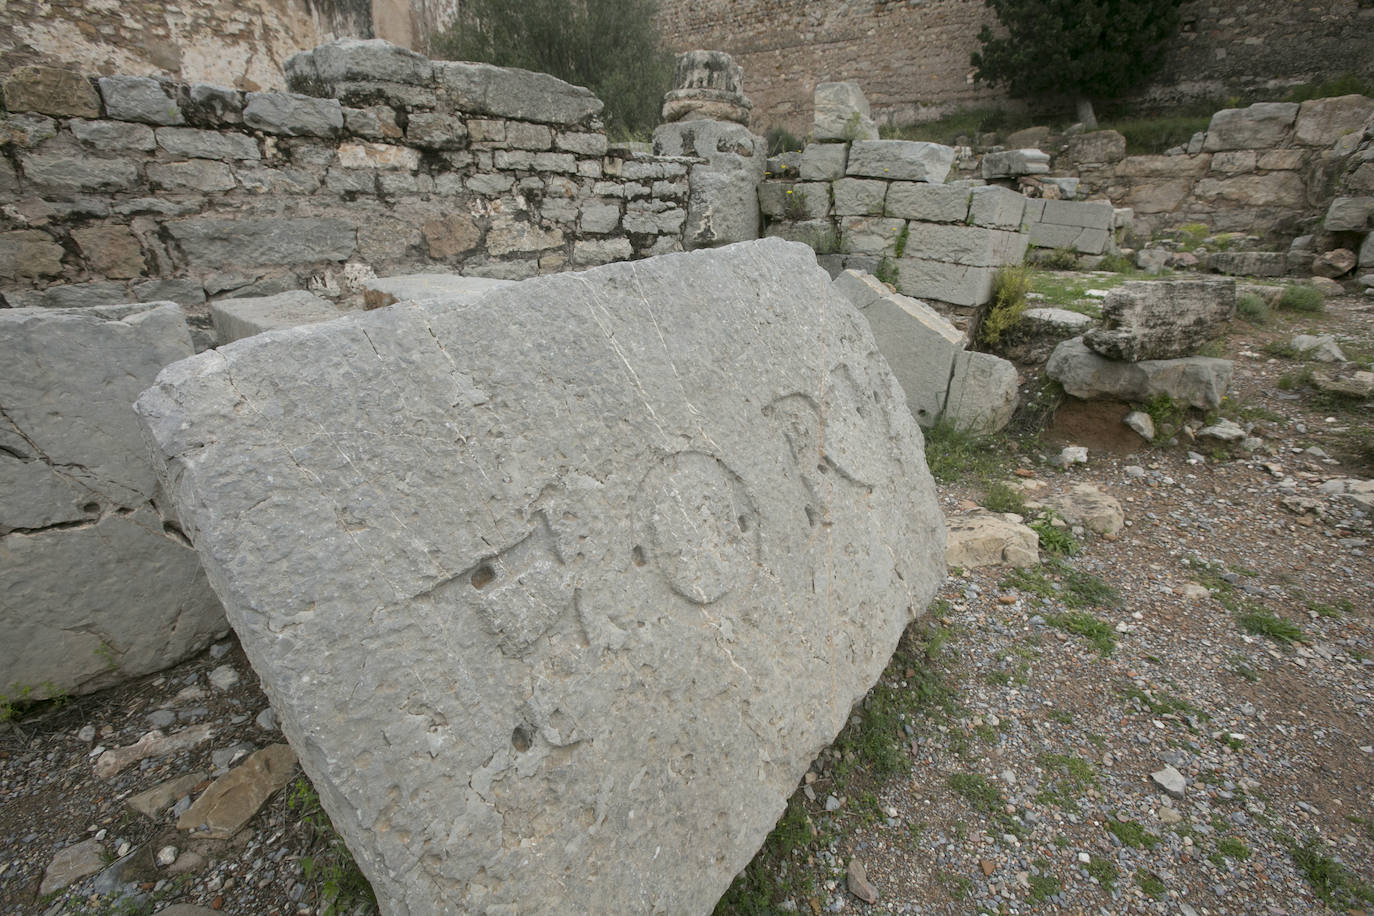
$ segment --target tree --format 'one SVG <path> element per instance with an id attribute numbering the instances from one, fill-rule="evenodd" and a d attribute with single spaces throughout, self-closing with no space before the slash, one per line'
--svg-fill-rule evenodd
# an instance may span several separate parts
<path id="1" fill-rule="evenodd" d="M 985 25 L 978 36 L 983 48 L 970 56 L 977 80 L 991 85 L 1004 84 L 1014 98 L 1051 96 L 1071 99 L 1077 104 L 1079 120 L 1089 127 L 1096 127 L 1092 99 L 1116 99 L 1143 83 L 1161 63 L 1161 46 L 1175 35 L 1178 27 L 1180 0 L 985 0 L 1009 34 L 999 38 Z"/>
<path id="2" fill-rule="evenodd" d="M 478 61 L 548 73 L 566 81 L 589 88 L 605 103 L 604 116 L 609 134 L 622 136 L 645 131 L 658 123 L 664 93 L 671 87 L 672 58 L 660 48 L 656 26 L 657 0 L 462 0 L 458 18 L 436 40 L 435 47 L 438 58 Z"/>

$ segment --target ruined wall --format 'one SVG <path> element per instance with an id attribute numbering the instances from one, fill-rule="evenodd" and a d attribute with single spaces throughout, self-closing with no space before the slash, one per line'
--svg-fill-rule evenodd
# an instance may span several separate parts
<path id="1" fill-rule="evenodd" d="M 309 286 L 331 295 L 346 293 L 350 261 L 384 276 L 424 269 L 512 279 L 680 249 L 691 161 L 610 150 L 598 116 L 602 104 L 588 91 L 544 75 L 474 64 L 435 62 L 379 40 L 338 42 L 297 58 L 288 66 L 294 85 L 314 93 L 245 92 L 139 77 L 86 78 L 67 71 L 20 67 L 3 81 L 7 112 L 0 121 L 0 197 L 12 203 L 0 210 L 0 295 L 8 306 L 81 306 L 171 299 L 203 321 L 206 298 L 261 295 Z"/>
<path id="2" fill-rule="evenodd" d="M 746 93 L 754 100 L 755 127 L 781 125 L 803 133 L 810 129 L 812 92 L 819 81 L 852 80 L 863 86 L 878 119 L 901 124 L 938 117 L 953 108 L 1005 100 L 1003 93 L 973 84 L 969 59 L 982 26 L 996 21 L 982 0 L 662 0 L 661 25 L 669 49 L 717 48 L 731 53 L 744 68 Z M 1234 96 L 1276 96 L 1294 84 L 1352 71 L 1374 80 L 1374 54 L 1370 53 L 1369 36 L 1374 30 L 1374 4 L 1367 0 L 1327 0 L 1318 4 L 1299 0 L 1192 0 L 1182 6 L 1183 30 L 1169 49 L 1161 75 L 1143 96 L 1154 102 Z"/>
<path id="3" fill-rule="evenodd" d="M 0 55 L 6 69 L 35 64 L 71 69 L 88 74 L 161 76 L 251 90 L 284 88 L 282 63 L 293 54 L 341 37 L 372 37 L 371 0 L 250 0 L 240 3 L 217 3 L 210 0 L 188 0 L 170 4 L 125 0 L 8 0 L 0 19 Z"/>

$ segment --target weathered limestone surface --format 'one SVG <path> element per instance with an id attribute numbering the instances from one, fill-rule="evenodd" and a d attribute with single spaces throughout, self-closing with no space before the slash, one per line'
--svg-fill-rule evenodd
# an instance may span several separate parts
<path id="1" fill-rule="evenodd" d="M 754 239 L 759 235 L 758 185 L 763 179 L 767 156 L 764 141 L 743 125 L 727 121 L 690 120 L 661 125 L 654 131 L 654 151 L 660 156 L 695 157 L 707 160 L 692 167 L 685 225 L 682 229 L 684 248 L 710 247 Z"/>
<path id="2" fill-rule="evenodd" d="M 956 151 L 950 147 L 928 142 L 899 140 L 875 140 L 860 140 L 851 145 L 847 165 L 847 174 L 852 176 L 878 178 L 890 181 L 914 181 L 939 184 L 944 182 L 954 161 Z"/>
<path id="3" fill-rule="evenodd" d="M 1235 368 L 1230 360 L 1196 356 L 1163 360 L 1146 360 L 1132 363 L 1108 359 L 1090 350 L 1079 336 L 1058 344 L 1046 365 L 1046 374 L 1062 384 L 1067 394 L 1084 399 L 1105 398 L 1142 403 L 1162 393 L 1200 409 L 1213 409 L 1220 406 Z"/>
<path id="4" fill-rule="evenodd" d="M 510 285 L 513 281 L 475 277 L 467 277 L 456 274 L 427 273 L 365 280 L 363 285 L 365 305 L 369 308 L 379 308 L 401 301 L 422 301 L 440 299 L 451 302 L 462 302 L 473 301 L 491 290 Z"/>
<path id="5" fill-rule="evenodd" d="M 814 116 L 813 137 L 819 141 L 862 141 L 879 139 L 879 131 L 871 116 L 870 106 L 861 88 L 855 82 L 822 82 L 817 85 L 814 94 Z"/>
<path id="6" fill-rule="evenodd" d="M 132 403 L 162 367 L 194 352 L 185 320 L 175 303 L 153 303 L 73 310 L 15 309 L 0 311 L 0 580 L 4 584 L 0 623 L 8 637 L 0 643 L 3 689 L 32 687 L 34 696 L 89 691 L 165 667 L 203 648 L 226 624 L 194 553 L 153 502 L 161 499 Z"/>
<path id="7" fill-rule="evenodd" d="M 172 366 L 138 404 L 166 464 L 167 481 L 290 741 L 387 912 L 708 912 L 772 827 L 813 756 L 833 738 L 943 576 L 944 528 L 915 426 L 861 316 L 836 295 L 809 250 L 776 239 L 531 280 L 463 307 L 406 303 L 339 322 L 260 335 Z"/>
<path id="8" fill-rule="evenodd" d="M 1218 334 L 1236 313 L 1236 285 L 1233 279 L 1194 279 L 1188 280 L 1132 281 L 1110 289 L 1102 305 L 1104 327 L 1091 330 L 1084 336 L 1084 343 L 1093 351 L 1107 358 L 1130 361 L 1169 359 L 1188 355 Z"/>
<path id="9" fill-rule="evenodd" d="M 996 432 L 1009 424 L 1017 405 L 1018 375 L 1013 363 L 993 354 L 974 351 L 962 351 L 955 357 L 945 409 L 945 416 L 955 428 L 981 434 Z"/>
<path id="10" fill-rule="evenodd" d="M 340 311 L 332 303 L 309 292 L 297 290 L 270 296 L 219 300 L 211 304 L 210 309 L 217 340 L 221 345 L 266 331 L 314 323 L 339 317 Z"/>

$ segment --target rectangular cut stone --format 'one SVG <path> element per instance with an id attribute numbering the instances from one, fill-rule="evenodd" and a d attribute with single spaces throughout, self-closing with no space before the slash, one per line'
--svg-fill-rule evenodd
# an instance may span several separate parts
<path id="1" fill-rule="evenodd" d="M 891 140 L 857 141 L 851 145 L 847 166 L 847 174 L 853 176 L 880 178 L 890 181 L 918 181 L 936 184 L 944 182 L 954 161 L 955 149 L 943 145 L 919 141 Z"/>
<path id="2" fill-rule="evenodd" d="M 1000 229 L 1019 230 L 1026 216 L 1027 200 L 1023 195 L 1010 189 L 996 186 L 973 187 L 969 212 L 969 218 L 973 225 Z"/>
<path id="3" fill-rule="evenodd" d="M 1013 417 L 1017 403 L 1018 375 L 1015 366 L 1007 360 L 993 354 L 975 351 L 960 351 L 954 360 L 944 412 L 944 417 L 954 428 L 976 434 L 990 434 L 1006 426 Z"/>
<path id="4" fill-rule="evenodd" d="M 138 168 L 132 161 L 125 159 L 99 159 L 59 152 L 46 152 L 22 156 L 21 160 L 26 178 L 35 183 L 60 189 L 78 188 L 83 190 L 104 191 L 128 190 L 138 183 Z"/>
<path id="5" fill-rule="evenodd" d="M 211 159 L 240 160 L 259 160 L 261 156 L 256 140 L 245 134 L 187 128 L 164 127 L 157 130 L 157 144 L 173 156 Z"/>
<path id="6" fill-rule="evenodd" d="M 881 217 L 845 217 L 840 220 L 841 232 L 841 250 L 848 254 L 883 256 L 895 256 L 898 243 L 907 224 L 904 220 Z"/>
<path id="7" fill-rule="evenodd" d="M 157 147 L 153 129 L 147 125 L 118 121 L 73 119 L 69 123 L 69 128 L 77 139 L 97 149 L 127 149 L 143 151 L 149 151 Z"/>
<path id="8" fill-rule="evenodd" d="M 590 90 L 564 82 L 551 75 L 472 62 L 437 61 L 433 64 L 436 79 L 448 94 L 450 102 L 456 110 L 557 125 L 577 125 L 602 112 L 603 104 Z"/>
<path id="9" fill-rule="evenodd" d="M 1057 200 L 1045 200 L 1043 210 L 1039 217 L 1039 221 L 1058 225 L 1104 230 L 1111 230 L 1113 223 L 1114 206 L 1108 201 L 1092 201 L 1080 202 Z"/>
<path id="10" fill-rule="evenodd" d="M 989 301 L 996 269 L 991 267 L 977 267 L 908 256 L 896 261 L 897 288 L 906 295 L 923 299 L 932 299 L 960 306 L 976 306 Z"/>
<path id="11" fill-rule="evenodd" d="M 800 178 L 804 181 L 833 181 L 844 177 L 847 163 L 848 145 L 843 143 L 810 143 L 803 149 L 800 167 Z"/>
<path id="12" fill-rule="evenodd" d="M 1029 239 L 1032 245 L 1045 248 L 1067 248 L 1085 254 L 1100 254 L 1105 251 L 1110 240 L 1110 233 L 1104 230 L 1090 229 L 1046 223 L 1033 223 L 1030 227 Z"/>
<path id="13" fill-rule="evenodd" d="M 866 215 L 879 216 L 883 214 L 887 189 L 887 182 L 866 179 L 844 178 L 832 183 L 834 214 L 841 216 L 861 216 Z"/>
<path id="14" fill-rule="evenodd" d="M 1216 112 L 1212 117 L 1206 133 L 1204 149 L 1209 152 L 1244 149 L 1267 149 L 1279 146 L 1292 127 L 1299 111 L 1298 103 L 1267 102 L 1253 104 L 1243 109 L 1227 109 Z"/>
<path id="15" fill-rule="evenodd" d="M 192 264 L 205 267 L 218 267 L 228 264 L 288 264 L 346 260 L 356 250 L 356 229 L 342 220 L 327 218 L 256 218 L 244 219 L 192 218 L 183 220 L 169 221 L 163 224 Z"/>
<path id="16" fill-rule="evenodd" d="M 804 244 L 811 248 L 818 255 L 837 253 L 840 249 L 840 233 L 834 222 L 827 220 L 781 221 L 770 224 L 765 231 L 768 238 L 779 238 Z"/>
<path id="17" fill-rule="evenodd" d="M 1110 289 L 1101 307 L 1104 327 L 1091 330 L 1083 338 L 1089 349 L 1108 358 L 1130 362 L 1177 358 L 1196 352 L 1197 348 L 1220 333 L 1236 313 L 1236 283 L 1229 279 L 1131 281 Z"/>
<path id="18" fill-rule="evenodd" d="M 210 310 L 219 346 L 269 330 L 278 330 L 337 318 L 341 313 L 333 304 L 307 291 L 292 291 L 273 296 L 219 300 L 211 304 Z"/>
<path id="19" fill-rule="evenodd" d="M 419 151 L 413 148 L 389 144 L 375 143 L 342 143 L 339 148 L 338 154 L 340 166 L 347 169 L 392 169 L 412 171 L 418 168 L 420 157 Z"/>
<path id="20" fill-rule="evenodd" d="M 556 149 L 584 156 L 604 156 L 608 148 L 608 142 L 606 136 L 599 133 L 561 132 L 556 135 L 555 142 Z"/>
<path id="21" fill-rule="evenodd" d="M 264 92 L 249 92 L 242 119 L 246 125 L 266 132 L 291 136 L 309 136 L 332 137 L 343 129 L 342 107 L 337 99 L 321 99 L 286 93 Z"/>
<path id="22" fill-rule="evenodd" d="M 387 913 L 708 913 L 772 828 L 800 778 L 881 673 L 907 624 L 924 609 L 944 575 L 944 526 L 915 425 L 862 317 L 837 294 L 807 248 L 765 240 L 528 280 L 459 309 L 447 303 L 405 304 L 315 326 L 256 336 L 170 367 L 137 406 L 167 466 L 165 480 L 305 771 Z"/>
<path id="23" fill-rule="evenodd" d="M 114 120 L 139 122 L 160 125 L 176 125 L 184 123 L 184 117 L 175 99 L 170 96 L 161 82 L 150 77 L 130 76 L 101 77 L 98 82 L 107 117 Z"/>
<path id="24" fill-rule="evenodd" d="M 176 517 L 162 517 L 151 501 L 162 499 L 131 403 L 163 366 L 191 355 L 194 348 L 180 307 L 165 302 L 74 309 L 0 309 L 0 440 L 6 447 L 0 454 L 0 582 L 4 583 L 0 622 L 8 637 L 0 642 L 0 665 L 7 685 L 32 685 L 34 698 L 94 690 L 168 666 L 201 649 L 226 625 L 194 553 L 175 529 Z"/>
<path id="25" fill-rule="evenodd" d="M 235 188 L 235 180 L 227 164 L 212 160 L 197 159 L 180 162 L 150 163 L 147 167 L 148 178 L 154 187 L 172 190 L 221 191 Z"/>
<path id="26" fill-rule="evenodd" d="M 1029 238 L 1023 233 L 972 226 L 912 223 L 904 253 L 916 257 L 972 266 L 993 267 L 1020 263 L 1024 256 Z"/>
<path id="27" fill-rule="evenodd" d="M 887 216 L 930 222 L 961 223 L 969 218 L 970 191 L 969 187 L 935 185 L 911 182 L 893 182 L 888 188 L 885 205 Z"/>

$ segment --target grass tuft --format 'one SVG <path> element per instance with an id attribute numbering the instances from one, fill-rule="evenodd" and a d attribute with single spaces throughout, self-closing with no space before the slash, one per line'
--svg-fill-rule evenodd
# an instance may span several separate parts
<path id="1" fill-rule="evenodd" d="M 1300 284 L 1286 286 L 1278 301 L 1278 309 L 1311 313 L 1317 313 L 1325 310 L 1324 297 L 1321 291 L 1312 286 Z"/>
<path id="2" fill-rule="evenodd" d="M 1238 615 L 1238 621 L 1244 630 L 1253 635 L 1263 636 L 1280 643 L 1289 644 L 1305 640 L 1304 633 L 1298 625 L 1267 610 L 1251 606 L 1241 610 Z"/>

